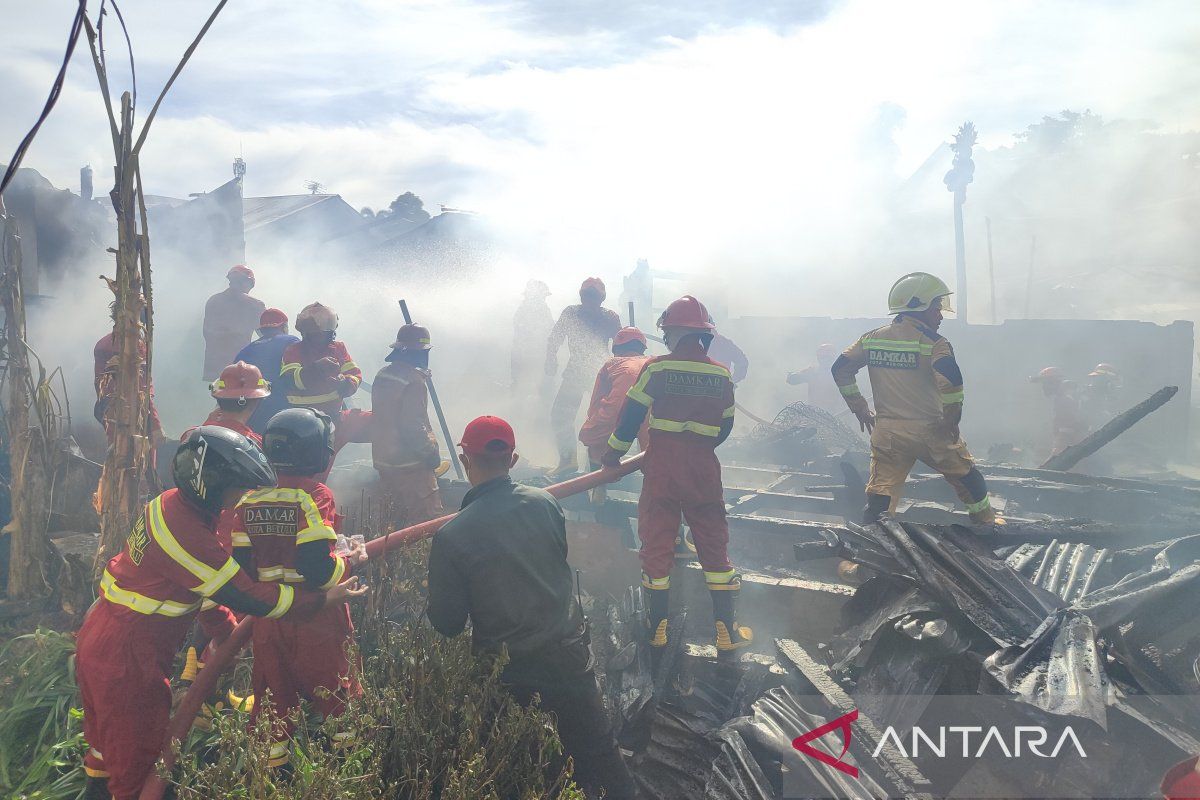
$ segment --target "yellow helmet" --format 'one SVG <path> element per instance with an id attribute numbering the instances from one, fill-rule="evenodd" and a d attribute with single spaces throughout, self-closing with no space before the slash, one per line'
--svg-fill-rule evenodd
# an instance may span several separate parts
<path id="1" fill-rule="evenodd" d="M 904 276 L 895 282 L 889 293 L 889 314 L 897 314 L 908 311 L 925 311 L 940 301 L 942 310 L 952 311 L 947 298 L 952 292 L 942 280 L 931 274 L 923 272 L 914 272 Z"/>

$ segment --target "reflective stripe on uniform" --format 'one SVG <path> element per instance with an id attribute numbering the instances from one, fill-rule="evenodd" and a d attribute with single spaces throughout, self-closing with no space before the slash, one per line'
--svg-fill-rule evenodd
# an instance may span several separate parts
<path id="1" fill-rule="evenodd" d="M 656 418 L 652 417 L 648 424 L 649 429 L 677 433 L 690 432 L 705 436 L 719 437 L 721 430 L 720 426 L 709 425 L 691 420 L 680 421 Z"/>
<path id="2" fill-rule="evenodd" d="M 275 566 L 261 567 L 257 567 L 257 577 L 260 582 L 276 582 L 281 581 L 291 583 L 302 583 L 305 579 L 297 570 L 280 565 Z"/>
<path id="3" fill-rule="evenodd" d="M 281 378 L 289 372 L 294 372 L 293 379 L 294 385 L 299 389 L 304 389 L 300 374 L 302 367 L 300 363 L 294 362 L 286 363 L 281 366 L 280 375 Z"/>
<path id="4" fill-rule="evenodd" d="M 735 406 L 731 406 L 725 410 L 722 415 L 722 419 L 732 419 L 735 415 Z"/>
<path id="5" fill-rule="evenodd" d="M 346 572 L 346 563 L 345 559 L 339 557 L 335 557 L 335 567 L 331 576 L 327 582 L 319 588 L 325 590 L 333 587 L 341 582 Z"/>
<path id="6" fill-rule="evenodd" d="M 632 447 L 632 442 L 626 442 L 617 438 L 615 433 L 608 439 L 608 445 L 615 450 L 622 452 L 626 452 Z"/>
<path id="7" fill-rule="evenodd" d="M 851 384 L 838 386 L 841 395 L 845 397 L 850 397 L 861 396 L 861 391 L 856 382 Z"/>
<path id="8" fill-rule="evenodd" d="M 282 617 L 289 610 L 293 603 L 295 591 L 293 587 L 285 584 L 278 585 L 279 594 L 279 598 L 274 608 L 265 617 L 275 619 Z"/>
<path id="9" fill-rule="evenodd" d="M 325 394 L 308 396 L 300 395 L 288 395 L 287 400 L 294 405 L 316 405 L 339 400 L 341 396 L 336 392 L 330 392 Z"/>
<path id="10" fill-rule="evenodd" d="M 236 530 L 232 532 L 232 545 L 235 547 L 251 547 L 251 542 L 248 533 L 244 531 Z"/>
<path id="11" fill-rule="evenodd" d="M 199 609 L 201 605 L 200 601 L 189 604 L 166 600 L 158 600 L 123 588 L 117 585 L 115 577 L 106 569 L 103 574 L 100 584 L 101 593 L 108 601 L 128 608 L 136 612 L 147 615 L 157 614 L 169 617 L 179 617 L 187 615 Z"/>
<path id="12" fill-rule="evenodd" d="M 740 588 L 740 581 L 734 569 L 718 572 L 714 572 L 704 571 L 705 582 L 710 590 L 732 590 Z"/>
<path id="13" fill-rule="evenodd" d="M 966 509 L 969 514 L 975 514 L 988 509 L 991 507 L 989 495 L 985 495 L 980 501 L 966 504 Z"/>
<path id="14" fill-rule="evenodd" d="M 959 390 L 955 392 L 945 393 L 940 394 L 942 404 L 947 405 L 961 403 L 964 401 L 964 390 Z"/>
<path id="15" fill-rule="evenodd" d="M 665 371 L 674 371 L 722 376 L 729 379 L 731 374 L 728 369 L 718 364 L 681 360 L 664 360 L 649 363 L 642 371 L 637 381 L 629 390 L 627 397 L 648 407 L 652 406 L 653 400 L 645 391 L 647 384 L 654 374 Z"/>
<path id="16" fill-rule="evenodd" d="M 663 589 L 669 589 L 670 585 L 670 575 L 660 578 L 652 578 L 643 572 L 642 575 L 642 586 L 648 589 L 662 590 Z"/>
<path id="17" fill-rule="evenodd" d="M 163 513 L 161 496 L 152 500 L 147 509 L 147 513 L 151 535 L 166 555 L 201 581 L 200 585 L 191 590 L 204 596 L 208 596 L 214 593 L 227 583 L 238 571 L 238 566 L 231 556 L 219 570 L 197 559 L 179 544 L 167 525 Z"/>
<path id="18" fill-rule="evenodd" d="M 899 352 L 915 352 L 923 355 L 932 356 L 933 345 L 914 340 L 897 340 L 870 338 L 866 338 L 861 341 L 865 350 L 879 350 Z"/>

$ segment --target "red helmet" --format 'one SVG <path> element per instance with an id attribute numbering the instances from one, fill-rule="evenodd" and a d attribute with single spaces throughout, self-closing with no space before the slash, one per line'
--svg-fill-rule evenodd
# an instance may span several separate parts
<path id="1" fill-rule="evenodd" d="M 237 275 L 244 277 L 253 282 L 255 278 L 254 272 L 250 268 L 243 264 L 239 264 L 232 267 L 227 273 L 226 277 L 231 278 Z"/>
<path id="2" fill-rule="evenodd" d="M 1063 374 L 1061 368 L 1054 366 L 1049 366 L 1044 368 L 1035 376 L 1031 376 L 1029 380 L 1033 383 L 1055 382 L 1063 380 Z"/>
<path id="3" fill-rule="evenodd" d="M 1119 376 L 1118 370 L 1111 364 L 1104 362 L 1097 364 L 1093 371 L 1093 375 L 1097 374 L 1115 377 Z"/>
<path id="4" fill-rule="evenodd" d="M 267 308 L 261 313 L 258 328 L 274 328 L 283 327 L 288 324 L 288 316 L 282 310 L 275 308 Z"/>
<path id="5" fill-rule="evenodd" d="M 211 395 L 216 398 L 247 400 L 267 397 L 271 392 L 270 384 L 264 379 L 258 367 L 241 361 L 224 368 L 217 380 L 210 384 Z"/>
<path id="6" fill-rule="evenodd" d="M 392 345 L 392 349 L 419 350 L 429 350 L 431 346 L 430 332 L 426 327 L 410 323 L 401 327 L 398 332 L 395 341 Z"/>
<path id="7" fill-rule="evenodd" d="M 634 341 L 638 341 L 644 346 L 648 346 L 648 342 L 646 336 L 636 327 L 624 327 L 617 332 L 613 339 L 613 347 L 624 345 Z"/>
<path id="8" fill-rule="evenodd" d="M 597 291 L 602 297 L 606 297 L 606 288 L 604 283 L 599 277 L 589 277 L 582 282 L 580 289 L 580 293 L 590 290 Z"/>
<path id="9" fill-rule="evenodd" d="M 711 318 L 704 305 L 694 297 L 690 295 L 686 295 L 670 304 L 658 319 L 657 326 L 661 329 L 668 327 L 677 327 L 708 331 L 714 330 L 716 326 L 711 322 Z"/>

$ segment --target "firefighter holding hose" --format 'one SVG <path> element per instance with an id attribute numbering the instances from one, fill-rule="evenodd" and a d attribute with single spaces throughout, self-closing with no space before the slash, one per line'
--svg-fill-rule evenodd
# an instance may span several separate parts
<path id="1" fill-rule="evenodd" d="M 258 583 L 245 573 L 217 540 L 216 528 L 219 511 L 233 505 L 247 491 L 275 485 L 276 475 L 259 448 L 245 437 L 222 427 L 204 425 L 193 431 L 179 449 L 172 464 L 176 487 L 151 500 L 135 521 L 122 551 L 107 563 L 100 584 L 100 596 L 89 611 L 77 637 L 76 673 L 84 709 L 84 732 L 89 748 L 85 758 L 87 800 L 136 798 L 160 754 L 169 720 L 172 700 L 169 678 L 174 660 L 197 614 L 211 639 L 218 644 L 231 632 L 234 623 L 231 611 L 272 619 L 305 617 L 364 593 L 354 578 L 324 591 L 311 591 L 281 583 Z M 201 614 L 201 603 L 208 599 L 217 605 Z"/>

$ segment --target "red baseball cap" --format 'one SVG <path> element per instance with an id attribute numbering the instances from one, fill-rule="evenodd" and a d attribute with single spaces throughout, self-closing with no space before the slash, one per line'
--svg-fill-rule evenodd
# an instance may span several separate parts
<path id="1" fill-rule="evenodd" d="M 261 314 L 258 328 L 274 328 L 284 326 L 288 324 L 288 317 L 285 312 L 277 308 L 267 308 Z"/>
<path id="2" fill-rule="evenodd" d="M 504 450 L 511 451 L 515 450 L 515 435 L 511 426 L 504 420 L 497 416 L 480 416 L 468 423 L 458 444 L 466 453 L 473 453 L 498 452 Z M 494 442 L 499 442 L 504 448 L 494 446 Z"/>

